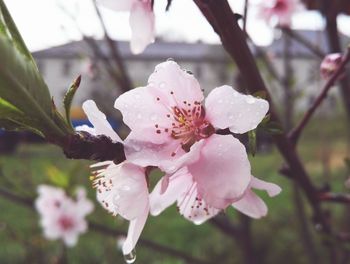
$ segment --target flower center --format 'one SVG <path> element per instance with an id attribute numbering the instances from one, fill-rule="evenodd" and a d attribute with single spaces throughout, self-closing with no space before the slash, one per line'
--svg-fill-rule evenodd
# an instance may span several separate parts
<path id="1" fill-rule="evenodd" d="M 63 217 L 60 217 L 58 221 L 59 225 L 62 229 L 66 231 L 72 229 L 74 226 L 74 222 L 72 218 L 65 216 L 61 216 Z"/>
<path id="2" fill-rule="evenodd" d="M 169 92 L 173 95 L 176 105 L 168 109 L 168 113 L 166 116 L 167 118 L 172 119 L 171 127 L 161 129 L 158 124 L 155 124 L 156 132 L 157 134 L 161 134 L 163 132 L 168 133 L 172 138 L 176 140 L 180 140 L 182 149 L 189 153 L 191 147 L 195 142 L 208 137 L 215 133 L 215 129 L 205 118 L 205 110 L 203 106 L 200 102 L 196 101 L 193 102 L 183 101 L 180 105 L 174 96 L 174 92 Z M 176 152 L 172 152 L 172 156 L 175 156 Z M 160 98 L 157 98 L 157 101 L 160 101 Z"/>
<path id="3" fill-rule="evenodd" d="M 286 0 L 277 0 L 275 4 L 274 9 L 277 11 L 285 11 L 287 8 L 288 7 L 285 1 Z"/>

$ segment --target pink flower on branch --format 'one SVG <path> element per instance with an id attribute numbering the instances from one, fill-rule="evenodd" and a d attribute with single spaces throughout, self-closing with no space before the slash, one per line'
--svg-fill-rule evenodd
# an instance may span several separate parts
<path id="1" fill-rule="evenodd" d="M 145 169 L 139 166 L 132 164 L 127 161 L 117 164 L 112 161 L 106 161 L 95 164 L 91 166 L 95 171 L 93 185 L 97 191 L 97 199 L 106 210 L 115 216 L 119 215 L 130 222 L 128 234 L 123 245 L 123 251 L 124 255 L 130 254 L 134 248 L 140 236 L 147 219 L 149 212 L 149 196 L 145 173 Z M 104 135 L 109 136 L 114 142 L 123 142 L 108 122 L 105 115 L 98 109 L 94 101 L 89 100 L 83 103 L 83 108 L 89 120 L 93 124 L 93 128 L 85 126 L 76 128 L 79 131 L 85 131 L 95 135 Z"/>
<path id="2" fill-rule="evenodd" d="M 279 26 L 288 27 L 291 25 L 292 17 L 297 10 L 300 9 L 300 4 L 299 0 L 261 0 L 258 5 L 259 9 L 259 16 L 265 20 L 269 23 L 273 22 L 278 24 Z M 275 20 L 276 22 L 272 21 Z"/>
<path id="3" fill-rule="evenodd" d="M 74 200 L 67 196 L 62 189 L 44 185 L 40 185 L 38 189 L 39 195 L 35 203 L 37 209 L 41 217 L 40 223 L 44 231 L 45 237 L 50 240 L 62 239 L 67 246 L 71 247 L 76 245 L 79 235 L 87 231 L 87 224 L 85 218 L 87 215 L 93 211 L 93 203 L 86 198 L 85 188 L 77 188 L 77 198 Z"/>
<path id="4" fill-rule="evenodd" d="M 126 140 L 125 151 L 128 160 L 143 167 L 156 166 L 168 173 L 156 189 L 156 197 L 151 201 L 157 201 L 161 204 L 164 197 L 165 203 L 178 201 L 180 212 L 188 218 L 197 218 L 194 208 L 201 208 L 203 217 L 194 222 L 202 222 L 228 206 L 237 202 L 237 206 L 242 212 L 247 207 L 258 207 L 261 211 L 259 217 L 265 214 L 261 201 L 250 191 L 250 187 L 255 187 L 255 181 L 251 174 L 250 164 L 244 146 L 231 135 L 221 135 L 215 134 L 217 129 L 228 129 L 234 133 L 244 133 L 256 128 L 268 111 L 269 106 L 267 101 L 252 96 L 238 93 L 232 87 L 222 86 L 214 89 L 203 103 L 204 96 L 197 81 L 193 76 L 184 71 L 174 61 L 167 61 L 157 66 L 155 72 L 151 75 L 147 86 L 138 88 L 123 94 L 115 101 L 115 107 L 122 112 L 124 122 L 130 127 L 131 132 Z M 274 188 L 279 191 L 272 192 L 274 196 L 280 191 L 279 187 L 265 183 L 264 189 Z M 168 192 L 172 193 L 174 187 L 174 195 L 170 195 L 172 200 L 168 200 Z M 243 203 L 249 199 L 248 206 Z"/>
<path id="5" fill-rule="evenodd" d="M 131 46 L 131 51 L 135 54 L 142 53 L 147 46 L 154 41 L 155 29 L 155 19 L 151 0 L 99 0 L 98 2 L 102 5 L 116 11 L 130 11 L 130 16 L 129 21 L 132 33 L 130 44 Z"/>

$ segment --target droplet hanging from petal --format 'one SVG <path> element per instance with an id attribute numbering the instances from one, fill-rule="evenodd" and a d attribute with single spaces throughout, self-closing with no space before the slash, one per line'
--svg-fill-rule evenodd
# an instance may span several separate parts
<path id="1" fill-rule="evenodd" d="M 134 263 L 136 260 L 136 252 L 134 248 L 129 254 L 124 255 L 124 259 L 126 263 L 131 264 L 129 263 Z"/>

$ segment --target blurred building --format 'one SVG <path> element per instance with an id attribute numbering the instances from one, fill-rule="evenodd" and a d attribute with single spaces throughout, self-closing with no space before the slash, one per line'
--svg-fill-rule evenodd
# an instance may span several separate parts
<path id="1" fill-rule="evenodd" d="M 35 52 L 33 54 L 56 102 L 60 102 L 68 86 L 80 73 L 84 77 L 74 102 L 75 107 L 80 106 L 83 101 L 90 98 L 98 99 L 106 105 L 111 105 L 120 92 L 116 84 L 108 75 L 103 66 L 103 60 L 112 58 L 110 49 L 105 41 L 99 40 L 93 41 L 101 53 L 97 57 L 88 40 L 82 40 Z M 148 47 L 143 54 L 135 56 L 130 52 L 129 43 L 120 41 L 116 45 L 126 65 L 128 72 L 135 87 L 146 85 L 149 74 L 153 72 L 155 65 L 170 58 L 174 59 L 184 68 L 192 72 L 199 81 L 206 93 L 212 89 L 221 85 L 239 83 L 236 67 L 221 45 L 211 45 L 203 43 L 173 43 L 158 41 Z M 323 82 L 320 77 L 319 72 L 320 59 L 298 42 L 290 39 L 287 43 L 287 48 L 291 61 L 292 71 L 288 72 L 292 80 L 293 92 L 297 110 L 303 110 L 319 92 Z M 285 36 L 281 35 L 269 47 L 263 47 L 281 78 L 285 77 L 283 57 L 285 56 L 286 42 Z M 280 83 L 273 80 L 263 63 L 259 63 L 259 67 L 277 104 L 283 105 L 284 90 Z M 299 34 L 325 52 L 328 50 L 325 32 L 321 31 L 298 31 Z M 343 37 L 342 41 L 345 46 L 350 40 Z M 259 59 L 259 53 L 252 48 L 255 55 Z M 243 85 L 235 85 L 240 87 Z"/>

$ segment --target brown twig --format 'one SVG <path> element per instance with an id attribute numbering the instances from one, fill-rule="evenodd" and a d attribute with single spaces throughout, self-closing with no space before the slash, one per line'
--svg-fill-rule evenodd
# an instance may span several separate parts
<path id="1" fill-rule="evenodd" d="M 319 200 L 323 202 L 327 202 L 338 203 L 350 204 L 350 195 L 346 194 L 333 193 L 327 192 L 325 193 L 320 193 L 319 196 Z"/>
<path id="2" fill-rule="evenodd" d="M 115 142 L 110 138 L 104 135 L 94 136 L 86 132 L 79 132 L 71 135 L 67 135 L 63 138 L 53 138 L 51 139 L 47 138 L 47 141 L 61 147 L 66 157 L 70 159 L 82 159 L 100 161 L 104 161 L 113 160 L 117 165 L 125 160 L 124 145 L 119 142 Z"/>
<path id="3" fill-rule="evenodd" d="M 326 55 L 325 51 L 324 53 L 323 51 L 301 35 L 287 27 L 283 27 L 281 28 L 283 32 L 292 38 L 297 41 L 312 52 L 315 55 L 322 60 Z"/>
<path id="4" fill-rule="evenodd" d="M 321 92 L 312 105 L 305 114 L 299 124 L 290 132 L 289 137 L 294 144 L 298 141 L 300 135 L 312 116 L 317 109 L 323 101 L 326 98 L 329 91 L 334 85 L 338 79 L 341 74 L 343 73 L 345 68 L 347 64 L 350 60 L 350 49 L 349 47 L 346 53 L 343 58 L 342 62 L 339 66 L 337 70 L 328 80 L 324 86 Z"/>
<path id="5" fill-rule="evenodd" d="M 210 262 L 196 258 L 192 256 L 178 250 L 162 245 L 150 240 L 139 238 L 139 245 L 143 246 L 151 250 L 177 258 L 186 261 L 187 263 L 200 264 L 210 264 Z M 3 188 L 0 188 L 0 196 L 5 199 L 19 205 L 24 206 L 34 211 L 35 210 L 34 205 L 34 199 L 27 197 L 23 197 L 17 194 L 15 194 Z M 93 231 L 101 234 L 110 236 L 114 237 L 119 236 L 126 236 L 127 234 L 126 232 L 97 223 L 96 222 L 88 221 L 89 228 Z"/>
<path id="6" fill-rule="evenodd" d="M 130 79 L 125 65 L 122 59 L 117 46 L 117 42 L 113 41 L 109 35 L 102 16 L 96 2 L 96 0 L 92 0 L 93 5 L 95 9 L 97 16 L 99 20 L 104 33 L 104 38 L 110 49 L 113 60 L 116 64 L 118 68 L 120 75 L 119 73 L 120 84 L 122 91 L 125 92 L 131 90 L 133 87 Z"/>

